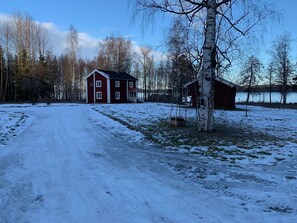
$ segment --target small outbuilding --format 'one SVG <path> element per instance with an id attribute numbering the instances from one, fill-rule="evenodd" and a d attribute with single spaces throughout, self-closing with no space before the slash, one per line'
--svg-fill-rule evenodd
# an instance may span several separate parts
<path id="1" fill-rule="evenodd" d="M 215 109 L 227 109 L 231 110 L 236 108 L 235 103 L 236 91 L 236 87 L 237 85 L 231 82 L 219 77 L 215 77 L 214 80 L 214 105 Z M 189 83 L 184 86 L 187 89 L 188 95 L 191 99 L 192 105 L 194 107 L 199 107 L 199 87 L 198 80 L 195 81 L 190 83 Z"/>
<path id="2" fill-rule="evenodd" d="M 137 87 L 136 89 L 137 79 L 126 72 L 119 72 L 103 70 L 96 69 L 86 77 L 86 97 L 87 103 L 120 103 L 137 102 Z"/>

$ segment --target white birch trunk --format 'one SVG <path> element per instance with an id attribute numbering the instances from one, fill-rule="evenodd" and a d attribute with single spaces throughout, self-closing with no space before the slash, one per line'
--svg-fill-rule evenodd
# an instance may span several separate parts
<path id="1" fill-rule="evenodd" d="M 215 40 L 216 34 L 216 0 L 207 0 L 208 4 L 207 13 L 205 35 L 205 43 L 203 47 L 203 52 L 202 69 L 200 74 L 198 78 L 200 89 L 199 88 L 201 101 L 200 102 L 200 119 L 199 121 L 200 131 L 209 132 L 213 131 L 214 127 L 213 123 L 214 121 L 213 115 L 214 111 L 214 92 L 213 81 L 215 69 L 215 56 L 216 44 Z"/>

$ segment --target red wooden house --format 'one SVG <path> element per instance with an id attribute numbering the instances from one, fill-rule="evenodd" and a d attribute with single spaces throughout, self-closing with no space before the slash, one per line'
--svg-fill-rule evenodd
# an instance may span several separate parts
<path id="1" fill-rule="evenodd" d="M 119 103 L 136 102 L 137 98 L 137 90 L 136 85 L 137 79 L 127 73 L 95 69 L 94 71 L 89 74 L 86 78 L 86 91 L 87 95 L 86 98 L 88 103 Z"/>
<path id="2" fill-rule="evenodd" d="M 238 86 L 224 79 L 219 77 L 215 77 L 214 80 L 214 107 L 217 109 L 235 109 L 235 106 L 236 88 Z M 188 96 L 190 96 L 192 100 L 191 99 L 193 108 L 194 107 L 198 106 L 199 108 L 199 87 L 197 79 L 196 81 L 189 83 L 184 86 L 188 91 Z"/>

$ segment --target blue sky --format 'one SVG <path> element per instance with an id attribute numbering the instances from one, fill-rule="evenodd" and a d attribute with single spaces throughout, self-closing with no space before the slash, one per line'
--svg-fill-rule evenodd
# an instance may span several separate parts
<path id="1" fill-rule="evenodd" d="M 97 1 L 95 0 L 53 0 L 49 1 L 31 0 L 10 0 L 1 5 L 1 13 L 10 13 L 14 11 L 27 12 L 36 20 L 43 22 L 49 22 L 53 23 L 63 30 L 67 29 L 71 23 L 73 25 L 80 31 L 88 33 L 93 36 L 98 36 L 98 37 L 106 35 L 106 30 L 123 31 L 123 28 L 127 28 L 129 23 L 127 5 L 126 1 L 120 0 Z"/>
<path id="2" fill-rule="evenodd" d="M 0 13 L 7 15 L 15 11 L 24 12 L 28 13 L 38 22 L 46 23 L 53 32 L 57 32 L 53 36 L 53 42 L 57 43 L 55 47 L 60 50 L 63 44 L 57 42 L 62 41 L 62 37 L 68 29 L 71 24 L 78 29 L 83 40 L 82 46 L 87 48 L 81 50 L 83 55 L 87 57 L 88 51 L 95 52 L 95 49 L 89 50 L 95 46 L 95 42 L 113 33 L 129 37 L 138 45 L 152 45 L 156 47 L 161 46 L 164 39 L 164 30 L 168 21 L 161 18 L 154 27 L 153 29 L 149 29 L 142 32 L 141 23 L 131 23 L 131 9 L 128 8 L 128 0 L 53 0 L 49 1 L 31 0 L 0 0 Z M 270 2 L 275 2 L 283 13 L 283 19 L 281 23 L 274 23 L 267 26 L 267 31 L 264 35 L 264 40 L 263 45 L 268 48 L 273 39 L 278 35 L 287 31 L 292 32 L 292 38 L 297 40 L 297 30 L 296 26 L 297 18 L 297 0 L 267 0 Z M 293 44 L 293 51 L 297 51 L 297 44 Z M 266 48 L 261 51 L 265 52 Z"/>
<path id="3" fill-rule="evenodd" d="M 164 20 L 158 22 L 158 26 L 155 26 L 154 29 L 149 29 L 144 32 L 142 31 L 140 22 L 133 23 L 131 20 L 132 12 L 128 6 L 128 0 L 53 0 L 49 1 L 31 0 L 0 0 L 0 13 L 8 15 L 16 11 L 29 13 L 33 18 L 35 20 L 42 23 L 47 23 L 51 30 L 60 33 L 55 35 L 53 43 L 59 41 L 57 35 L 62 35 L 72 25 L 80 32 L 92 39 L 93 42 L 104 38 L 114 33 L 123 36 L 128 37 L 138 45 L 149 45 L 158 46 L 162 44 L 163 36 L 160 34 L 165 27 L 165 23 Z"/>

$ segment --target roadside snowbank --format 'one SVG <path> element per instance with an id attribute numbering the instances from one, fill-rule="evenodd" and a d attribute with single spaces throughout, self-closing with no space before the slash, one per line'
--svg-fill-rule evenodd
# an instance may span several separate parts
<path id="1" fill-rule="evenodd" d="M 0 146 L 5 145 L 19 134 L 19 133 L 25 126 L 28 116 L 23 112 L 9 112 L 1 111 L 0 109 Z"/>

